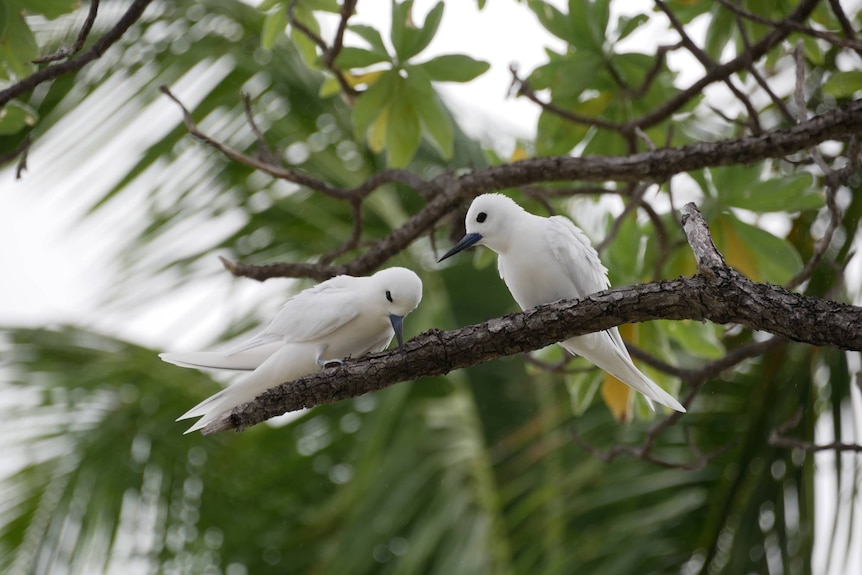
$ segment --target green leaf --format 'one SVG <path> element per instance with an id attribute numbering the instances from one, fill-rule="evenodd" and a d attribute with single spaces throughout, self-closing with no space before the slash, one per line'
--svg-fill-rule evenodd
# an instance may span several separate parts
<path id="1" fill-rule="evenodd" d="M 402 54 L 398 56 L 404 61 L 420 53 L 428 46 L 435 36 L 441 21 L 444 9 L 444 3 L 440 0 L 429 12 L 421 28 L 417 31 L 410 30 L 409 36 L 410 38 L 406 51 Z"/>
<path id="2" fill-rule="evenodd" d="M 353 124 L 357 139 L 364 139 L 368 129 L 386 107 L 387 103 L 392 101 L 394 97 L 395 81 L 398 77 L 396 70 L 391 70 L 384 73 L 361 94 L 356 99 L 353 112 Z"/>
<path id="3" fill-rule="evenodd" d="M 341 85 L 335 77 L 331 75 L 326 75 L 317 94 L 322 98 L 328 98 L 341 92 Z"/>
<path id="4" fill-rule="evenodd" d="M 9 135 L 17 133 L 23 129 L 34 125 L 38 119 L 38 114 L 35 109 L 17 100 L 12 100 L 0 109 L 0 135 Z"/>
<path id="5" fill-rule="evenodd" d="M 837 98 L 852 96 L 857 91 L 862 90 L 862 71 L 856 70 L 851 71 L 836 72 L 826 81 L 822 87 L 823 92 Z"/>
<path id="6" fill-rule="evenodd" d="M 3 3 L 0 7 L 0 41 L 3 38 L 7 24 L 11 16 L 11 9 L 7 3 Z"/>
<path id="7" fill-rule="evenodd" d="M 825 59 L 824 54 L 816 38 L 806 35 L 799 35 L 803 45 L 803 52 L 808 61 L 815 66 L 823 66 L 825 63 Z"/>
<path id="8" fill-rule="evenodd" d="M 261 37 L 261 47 L 265 50 L 271 50 L 280 35 L 284 33 L 288 22 L 287 13 L 285 9 L 280 7 L 280 8 L 266 14 L 264 21 Z"/>
<path id="9" fill-rule="evenodd" d="M 7 64 L 12 73 L 18 77 L 23 77 L 29 75 L 35 67 L 30 62 L 38 57 L 38 46 L 31 30 L 21 14 L 7 13 L 8 17 L 4 36 L 0 38 L 0 52 L 5 58 Z"/>
<path id="10" fill-rule="evenodd" d="M 473 59 L 469 56 L 456 54 L 442 55 L 415 66 L 429 76 L 432 81 L 467 82 L 486 72 L 490 67 L 489 63 Z"/>
<path id="11" fill-rule="evenodd" d="M 660 321 L 661 325 L 669 335 L 671 339 L 684 350 L 694 356 L 706 359 L 717 359 L 723 356 L 725 352 L 724 346 L 719 339 L 716 325 L 709 323 L 702 323 L 690 320 L 680 321 Z"/>
<path id="12" fill-rule="evenodd" d="M 291 30 L 291 37 L 296 44 L 304 60 L 308 66 L 314 68 L 319 66 L 317 50 L 317 45 L 302 32 L 293 26 Z M 320 34 L 320 27 L 318 22 L 311 11 L 302 4 L 298 4 L 294 11 L 294 20 L 302 24 L 315 33 Z"/>
<path id="13" fill-rule="evenodd" d="M 578 373 L 566 375 L 564 381 L 570 396 L 571 405 L 574 415 L 579 416 L 583 415 L 587 409 L 593 402 L 594 398 L 602 383 L 605 375 L 603 371 L 597 369 Z"/>
<path id="14" fill-rule="evenodd" d="M 722 198 L 726 194 L 733 194 L 733 191 L 755 186 L 761 181 L 761 175 L 763 172 L 763 164 L 753 164 L 751 165 L 736 165 L 725 167 L 710 168 L 709 173 L 712 184 L 717 193 L 716 196 L 720 203 Z"/>
<path id="15" fill-rule="evenodd" d="M 577 101 L 585 90 L 595 89 L 596 79 L 605 72 L 605 63 L 601 56 L 592 52 L 579 52 L 581 53 L 568 55 L 559 62 L 558 73 L 550 87 L 554 99 L 568 99 L 572 101 Z"/>
<path id="16" fill-rule="evenodd" d="M 315 11 L 320 11 L 337 14 L 341 12 L 341 4 L 339 0 L 302 0 L 302 4 L 310 10 Z"/>
<path id="17" fill-rule="evenodd" d="M 788 281 L 803 265 L 802 259 L 791 243 L 785 239 L 777 237 L 762 229 L 745 223 L 730 215 L 724 213 L 723 218 L 736 233 L 740 242 L 749 252 L 753 258 L 759 274 L 763 281 L 779 285 Z"/>
<path id="18" fill-rule="evenodd" d="M 360 36 L 363 39 L 370 45 L 372 51 L 388 56 L 388 52 L 380 34 L 378 30 L 370 26 L 364 25 L 351 25 L 348 29 Z"/>
<path id="19" fill-rule="evenodd" d="M 730 11 L 719 8 L 713 11 L 713 16 L 709 25 L 707 32 L 704 49 L 708 56 L 714 60 L 720 62 L 721 55 L 734 32 L 735 20 L 733 15 Z"/>
<path id="20" fill-rule="evenodd" d="M 542 156 L 555 156 L 568 154 L 585 137 L 589 130 L 589 126 L 568 121 L 553 113 L 542 110 L 537 124 L 536 147 L 536 154 Z"/>
<path id="21" fill-rule="evenodd" d="M 344 69 L 362 68 L 388 60 L 388 55 L 356 47 L 343 47 L 335 61 L 335 65 L 339 68 Z"/>
<path id="22" fill-rule="evenodd" d="M 263 0 L 257 7 L 257 9 L 263 12 L 267 12 L 277 5 L 281 5 L 286 4 L 286 0 Z"/>
<path id="23" fill-rule="evenodd" d="M 617 27 L 617 41 L 623 40 L 643 24 L 650 20 L 648 15 L 642 13 L 631 17 L 627 16 L 620 16 Z"/>
<path id="24" fill-rule="evenodd" d="M 407 58 L 407 54 L 412 40 L 411 33 L 416 30 L 412 20 L 412 13 L 413 0 L 406 0 L 402 3 L 392 0 L 392 20 L 390 34 L 390 39 L 399 60 L 402 64 Z"/>
<path id="25" fill-rule="evenodd" d="M 430 80 L 426 75 L 416 70 L 408 70 L 408 76 L 406 80 L 406 87 L 418 113 L 423 132 L 437 148 L 445 159 L 452 157 L 454 142 L 454 132 L 451 120 L 445 108 L 434 90 Z"/>
<path id="26" fill-rule="evenodd" d="M 17 0 L 19 7 L 29 14 L 40 14 L 49 19 L 54 19 L 64 15 L 72 13 L 79 5 L 79 0 Z"/>
<path id="27" fill-rule="evenodd" d="M 809 174 L 799 174 L 786 177 L 778 177 L 763 181 L 753 185 L 734 186 L 722 189 L 719 193 L 719 200 L 720 204 L 751 210 L 757 212 L 775 212 L 784 211 L 789 212 L 821 208 L 825 202 L 822 196 L 815 188 L 813 177 Z"/>
<path id="28" fill-rule="evenodd" d="M 528 6 L 537 17 L 541 25 L 553 35 L 569 43 L 573 42 L 574 35 L 569 20 L 560 10 L 553 6 L 542 0 L 528 0 Z"/>
<path id="29" fill-rule="evenodd" d="M 573 33 L 570 43 L 578 49 L 602 54 L 609 18 L 609 0 L 569 0 L 568 4 L 570 25 Z"/>
<path id="30" fill-rule="evenodd" d="M 397 75 L 393 97 L 388 107 L 388 118 L 386 130 L 387 163 L 389 167 L 398 168 L 406 166 L 413 157 L 419 145 L 421 134 L 420 121 L 416 109 L 416 102 L 411 98 L 405 79 Z"/>

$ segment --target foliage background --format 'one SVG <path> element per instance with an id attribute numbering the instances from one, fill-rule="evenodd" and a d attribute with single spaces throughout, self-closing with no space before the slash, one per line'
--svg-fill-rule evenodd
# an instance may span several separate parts
<path id="1" fill-rule="evenodd" d="M 442 71 L 413 66 L 431 57 L 398 47 L 381 20 L 386 58 L 356 36 L 349 36 L 351 81 L 377 86 L 391 66 L 393 88 L 370 106 L 371 91 L 348 105 L 295 26 L 284 31 L 284 4 L 269 1 L 260 9 L 229 0 L 155 2 L 129 37 L 85 70 L 27 96 L 1 121 L 0 152 L 11 150 L 28 134 L 35 136 L 29 178 L 43 183 L 53 211 L 68 213 L 88 250 L 80 262 L 109 262 L 110 275 L 92 280 L 100 285 L 97 317 L 73 325 L 3 326 L 3 477 L 0 510 L 0 570 L 12 573 L 571 573 L 786 573 L 841 572 L 851 564 L 859 532 L 853 512 L 859 483 L 858 456 L 817 455 L 770 445 L 769 434 L 804 406 L 800 438 L 858 440 L 858 354 L 792 345 L 778 347 L 706 382 L 687 417 L 659 438 L 661 458 L 684 464 L 701 452 L 731 447 L 695 471 L 622 456 L 607 464 L 579 447 L 571 433 L 600 448 L 640 444 L 654 421 L 639 399 L 632 406 L 635 421 L 620 426 L 601 399 L 610 384 L 576 360 L 555 371 L 512 357 L 441 377 L 400 384 L 377 394 L 305 412 L 278 427 L 263 425 L 238 435 L 182 437 L 175 416 L 219 387 L 207 375 L 159 363 L 154 346 L 171 333 L 200 345 L 217 344 L 252 329 L 306 281 L 278 280 L 261 285 L 223 278 L 215 253 L 245 262 L 306 261 L 336 248 L 352 234 L 350 205 L 241 167 L 193 141 L 157 88 L 164 83 L 183 99 L 204 131 L 240 150 L 256 149 L 238 92 L 250 93 L 257 122 L 285 161 L 336 186 L 355 186 L 386 167 L 405 165 L 422 176 L 492 165 L 527 155 L 631 153 L 645 144 L 541 112 L 534 137 L 506 145 L 461 128 L 431 89 L 430 80 L 468 80 L 485 69 L 479 62 L 449 61 Z M 601 252 L 615 286 L 694 272 L 669 201 L 698 200 L 728 261 L 754 279 L 784 284 L 807 262 L 828 219 L 821 180 L 804 167 L 778 161 L 693 172 L 645 195 L 656 217 L 619 217 L 629 193 L 622 185 L 570 190 L 558 185 L 543 189 L 555 211 L 574 214 L 596 241 L 614 235 Z M 617 123 L 651 111 L 680 91 L 691 62 L 662 67 L 647 93 L 633 94 L 652 64 L 652 46 L 637 48 L 619 41 L 661 18 L 650 6 L 622 18 L 602 0 L 569 2 L 559 13 L 540 2 L 525 2 L 523 17 L 536 18 L 555 36 L 544 64 L 528 72 L 529 86 L 572 112 Z M 425 300 L 407 323 L 408 336 L 435 325 L 449 330 L 515 309 L 486 253 L 439 269 L 428 237 L 388 262 L 417 269 L 425 282 Z M 71 40 L 87 12 L 68 1 L 13 0 L 2 7 L 2 74 L 10 81 L 29 73 L 27 60 Z M 627 339 L 672 365 L 695 368 L 762 337 L 743 330 L 682 322 L 656 322 L 625 329 Z M 806 293 L 859 303 L 859 280 L 851 273 L 860 209 L 857 178 L 841 189 L 842 229 L 804 289 Z M 693 99 L 671 120 L 646 131 L 653 141 L 670 145 L 735 136 L 746 127 L 725 121 L 710 106 L 743 121 L 747 113 L 718 89 Z M 806 97 L 811 112 L 836 105 L 860 88 L 855 54 L 805 37 Z M 742 49 L 745 40 L 727 11 L 710 3 L 669 2 L 676 15 L 699 32 L 709 57 Z M 381 238 L 422 207 L 424 200 L 405 186 L 388 184 L 363 203 L 363 241 Z M 790 103 L 794 86 L 789 43 L 767 56 L 763 69 Z M 175 317 L 150 341 L 128 338 L 150 315 Z M 782 18 L 795 4 L 747 2 L 745 8 L 772 18 Z M 752 95 L 766 127 L 783 125 L 775 103 Z M 123 3 L 106 2 L 93 34 L 103 33 L 119 15 Z M 534 213 L 546 210 L 535 190 L 510 190 Z M 829 30 L 840 28 L 824 1 L 811 19 Z M 428 23 L 437 9 L 433 2 L 414 9 L 414 22 Z M 648 373 L 673 390 L 680 381 L 646 365 Z M 7 167 L 1 194 L 19 193 Z M 537 356 L 554 365 L 562 356 L 550 348 Z M 449 226 L 435 234 L 435 244 L 448 246 Z M 324 32 L 331 31 L 332 17 L 315 11 Z M 299 4 L 302 9 L 338 7 L 322 1 Z M 392 8 L 403 23 L 406 4 Z M 846 8 L 858 30 L 859 12 Z"/>

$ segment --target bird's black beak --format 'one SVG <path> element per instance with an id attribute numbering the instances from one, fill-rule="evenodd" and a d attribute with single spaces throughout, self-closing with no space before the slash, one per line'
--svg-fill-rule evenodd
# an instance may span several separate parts
<path id="1" fill-rule="evenodd" d="M 403 316 L 393 315 L 395 314 L 390 314 L 389 318 L 397 339 L 399 348 L 402 352 L 404 348 L 403 343 Z"/>
<path id="2" fill-rule="evenodd" d="M 462 251 L 474 245 L 482 239 L 482 235 L 478 233 L 468 233 L 451 249 L 438 260 L 439 263 L 453 255 Z"/>

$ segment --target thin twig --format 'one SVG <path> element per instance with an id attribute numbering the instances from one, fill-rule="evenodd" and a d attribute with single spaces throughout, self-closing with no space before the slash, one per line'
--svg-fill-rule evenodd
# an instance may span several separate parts
<path id="1" fill-rule="evenodd" d="M 747 60 L 756 61 L 785 39 L 792 31 L 793 23 L 805 20 L 818 4 L 819 0 L 802 0 L 793 12 L 787 18 L 774 24 L 774 28 L 751 47 L 747 54 L 739 56 L 723 64 L 716 65 L 707 71 L 703 76 L 688 87 L 682 90 L 658 107 L 629 122 L 645 130 L 665 120 L 703 91 L 706 86 L 718 81 L 722 81 L 730 75 L 743 69 Z"/>
<path id="2" fill-rule="evenodd" d="M 288 6 L 287 11 L 289 24 L 310 39 L 322 52 L 324 66 L 333 74 L 345 96 L 351 99 L 357 95 L 356 91 L 348 82 L 343 72 L 334 65 L 334 61 L 341 49 L 341 44 L 347 21 L 352 14 L 355 0 L 347 0 L 342 4 L 341 20 L 339 24 L 339 32 L 335 40 L 340 43 L 337 50 L 329 47 L 325 40 L 305 24 L 295 19 L 295 10 L 298 0 L 293 0 Z"/>
<path id="3" fill-rule="evenodd" d="M 597 448 L 581 438 L 577 433 L 575 427 L 570 425 L 569 430 L 574 442 L 585 451 L 606 463 L 611 463 L 621 455 L 626 454 L 661 467 L 691 471 L 700 470 L 710 462 L 737 445 L 738 440 L 733 440 L 713 451 L 705 454 L 701 452 L 691 439 L 686 429 L 687 443 L 694 457 L 691 461 L 685 462 L 670 461 L 659 457 L 653 454 L 654 447 L 661 432 L 651 431 L 647 433 L 645 441 L 639 446 L 634 446 L 623 444 L 615 444 L 607 450 Z M 669 421 L 673 416 L 664 420 Z"/>
<path id="4" fill-rule="evenodd" d="M 277 152 L 271 148 L 266 141 L 255 120 L 252 108 L 249 94 L 243 92 L 242 99 L 246 117 L 252 131 L 258 143 L 258 157 L 269 164 L 274 165 L 278 162 Z"/>
<path id="5" fill-rule="evenodd" d="M 833 45 L 844 48 L 852 49 L 858 52 L 862 52 L 862 42 L 854 38 L 850 33 L 848 38 L 843 38 L 833 33 L 826 31 L 814 29 L 803 24 L 799 21 L 786 19 L 781 21 L 777 21 L 758 15 L 746 10 L 737 4 L 728 0 L 718 0 L 718 2 L 728 9 L 750 21 L 774 28 L 779 26 L 783 26 L 793 31 L 816 38 L 824 40 Z M 830 0 L 830 4 L 834 1 Z M 850 28 L 852 32 L 852 24 Z"/>
<path id="6" fill-rule="evenodd" d="M 20 179 L 23 172 L 27 167 L 27 159 L 30 148 L 32 144 L 32 138 L 28 135 L 18 146 L 8 153 L 0 156 L 0 167 L 18 158 L 18 164 L 16 170 L 16 179 Z"/>
<path id="7" fill-rule="evenodd" d="M 537 96 L 528 83 L 518 75 L 517 67 L 511 64 L 510 71 L 512 78 L 512 86 L 517 86 L 517 95 L 525 97 L 539 106 L 544 110 L 568 121 L 579 124 L 599 127 L 619 132 L 627 131 L 625 125 L 610 122 L 594 117 L 584 116 L 570 111 L 560 107 L 550 102 L 546 102 Z"/>
<path id="8" fill-rule="evenodd" d="M 60 63 L 54 63 L 38 71 L 0 92 L 0 109 L 12 99 L 29 92 L 42 83 L 55 79 L 63 75 L 77 72 L 86 65 L 102 56 L 111 46 L 119 40 L 132 25 L 138 21 L 145 10 L 153 0 L 134 0 L 115 26 L 86 50 L 76 57 Z"/>
<path id="9" fill-rule="evenodd" d="M 790 419 L 772 431 L 768 441 L 771 446 L 799 449 L 810 452 L 826 451 L 862 453 L 862 444 L 854 443 L 833 442 L 826 444 L 817 444 L 811 441 L 803 440 L 788 437 L 784 435 L 799 425 L 805 412 L 801 406 Z"/>
<path id="10" fill-rule="evenodd" d="M 95 21 L 99 6 L 99 0 L 91 0 L 89 11 L 84 23 L 74 43 L 70 46 L 61 48 L 53 54 L 38 58 L 32 61 L 35 64 L 48 63 L 66 58 L 79 52 L 83 47 Z"/>
<path id="11" fill-rule="evenodd" d="M 665 15 L 674 29 L 680 36 L 684 46 L 703 66 L 708 71 L 717 68 L 718 63 L 713 60 L 701 49 L 694 42 L 687 33 L 683 25 L 676 16 L 666 5 L 663 0 L 655 0 L 656 5 Z M 762 129 L 757 112 L 750 100 L 733 82 L 728 74 L 720 79 L 743 105 L 748 112 L 749 126 L 754 134 L 762 134 Z M 750 46 L 742 56 L 745 63 L 750 66 L 752 60 Z"/>
<path id="12" fill-rule="evenodd" d="M 782 99 L 777 96 L 771 88 L 765 79 L 760 73 L 752 60 L 749 58 L 746 64 L 747 69 L 751 73 L 755 80 L 767 94 L 770 98 L 775 106 L 779 109 L 787 121 L 791 124 L 795 123 L 795 119 Z M 737 26 L 745 48 L 744 54 L 750 54 L 751 46 L 750 39 L 742 18 L 737 12 L 735 16 Z"/>

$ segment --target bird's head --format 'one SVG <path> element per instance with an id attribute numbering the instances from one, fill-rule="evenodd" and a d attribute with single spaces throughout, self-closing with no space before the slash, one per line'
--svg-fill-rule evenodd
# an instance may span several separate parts
<path id="1" fill-rule="evenodd" d="M 403 319 L 419 305 L 422 297 L 422 282 L 418 275 L 409 269 L 401 267 L 392 267 L 380 271 L 371 276 L 383 307 L 388 315 L 399 344 L 399 348 L 403 348 Z"/>
<path id="2" fill-rule="evenodd" d="M 513 233 L 513 225 L 524 211 L 519 205 L 506 196 L 499 194 L 484 194 L 475 198 L 468 210 L 465 221 L 466 234 L 458 243 L 437 261 L 441 261 L 474 245 L 484 245 L 498 253 L 504 252 L 508 247 L 510 239 Z"/>

